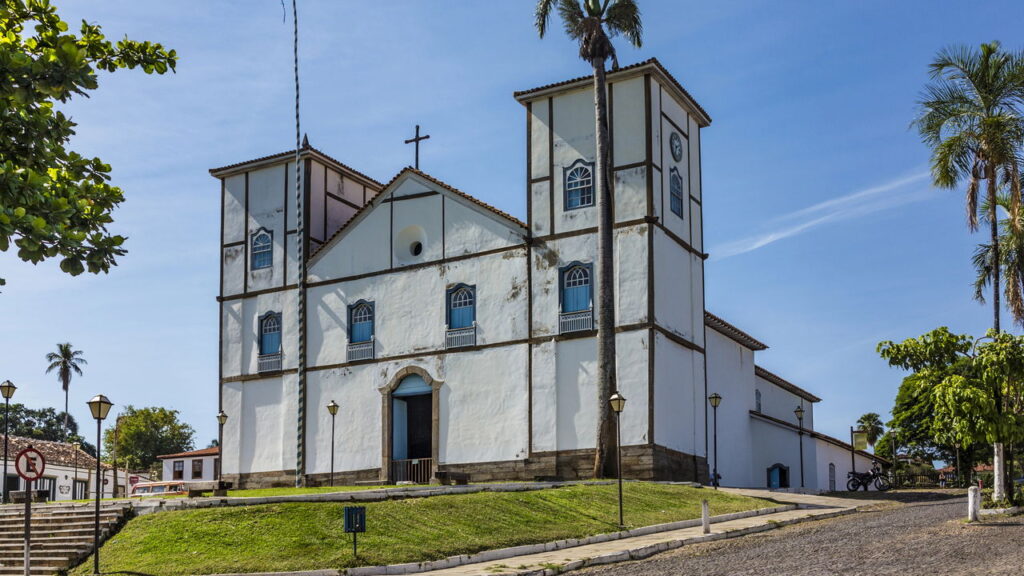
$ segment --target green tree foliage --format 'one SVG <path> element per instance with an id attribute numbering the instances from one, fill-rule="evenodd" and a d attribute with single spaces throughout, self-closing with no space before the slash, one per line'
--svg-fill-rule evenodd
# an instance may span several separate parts
<path id="1" fill-rule="evenodd" d="M 157 456 L 191 450 L 194 448 L 194 431 L 192 427 L 178 419 L 178 411 L 158 407 L 136 408 L 129 404 L 112 422 L 103 433 L 103 450 L 104 460 L 108 462 L 114 460 L 116 444 L 116 457 L 118 467 L 133 470 L 147 469 L 157 462 Z"/>
<path id="2" fill-rule="evenodd" d="M 935 445 L 966 449 L 979 442 L 998 443 L 1019 443 L 1024 441 L 1024 337 L 990 330 L 986 337 L 974 341 L 970 336 L 953 334 L 945 326 L 917 338 L 911 338 L 899 343 L 886 341 L 879 344 L 878 351 L 892 366 L 912 371 L 904 380 L 897 398 L 893 424 L 900 433 L 901 442 L 929 442 Z"/>
<path id="3" fill-rule="evenodd" d="M 36 409 L 28 408 L 19 403 L 12 403 L 9 409 L 9 433 L 13 436 L 18 436 L 40 440 L 59 442 L 65 441 L 71 443 L 78 442 L 87 453 L 95 456 L 95 447 L 86 441 L 79 433 L 79 426 L 73 417 L 68 415 L 66 420 L 67 426 L 65 436 L 65 414 L 57 412 L 54 408 L 46 408 Z"/>
<path id="4" fill-rule="evenodd" d="M 108 233 L 112 210 L 123 201 L 123 191 L 109 183 L 111 167 L 97 158 L 87 158 L 67 148 L 76 124 L 55 107 L 98 88 L 97 72 L 113 72 L 122 68 L 141 68 L 147 73 L 162 74 L 175 68 L 177 54 L 156 43 L 125 39 L 112 43 L 106 39 L 98 25 L 82 21 L 78 35 L 68 33 L 69 25 L 61 19 L 49 0 L 3 0 L 4 8 L 0 13 L 0 176 L 0 251 L 7 251 L 14 243 L 22 260 L 37 263 L 49 258 L 60 258 L 60 269 L 72 275 L 106 272 L 116 263 L 115 258 L 124 254 L 124 237 Z"/>
<path id="5" fill-rule="evenodd" d="M 885 431 L 879 415 L 872 412 L 863 415 L 857 421 L 858 427 L 866 433 L 868 443 L 874 448 L 876 443 Z"/>

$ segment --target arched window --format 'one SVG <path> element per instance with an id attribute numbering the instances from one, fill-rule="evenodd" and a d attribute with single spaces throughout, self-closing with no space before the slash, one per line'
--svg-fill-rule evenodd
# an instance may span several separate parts
<path id="1" fill-rule="evenodd" d="M 350 343 L 366 342 L 372 339 L 374 332 L 375 315 L 374 308 L 374 304 L 371 302 L 360 301 L 350 306 L 349 311 L 350 324 L 349 325 L 349 337 Z"/>
<path id="2" fill-rule="evenodd" d="M 593 164 L 579 160 L 565 170 L 564 197 L 564 210 L 570 210 L 594 205 L 594 189 Z"/>
<path id="3" fill-rule="evenodd" d="M 673 213 L 680 217 L 684 217 L 684 204 L 683 179 L 678 170 L 674 166 L 670 171 L 670 208 Z"/>
<path id="4" fill-rule="evenodd" d="M 563 313 L 577 312 L 592 309 L 592 294 L 591 269 L 590 265 L 578 264 L 572 264 L 562 270 L 561 294 L 562 308 Z"/>
<path id="5" fill-rule="evenodd" d="M 758 413 L 762 411 L 762 396 L 760 390 L 756 389 L 755 392 L 755 409 Z"/>
<path id="6" fill-rule="evenodd" d="M 262 228 L 253 233 L 251 240 L 251 269 L 256 270 L 272 267 L 273 261 L 273 239 L 272 232 Z"/>
<path id="7" fill-rule="evenodd" d="M 261 318 L 259 326 L 260 330 L 259 349 L 260 355 L 280 354 L 281 350 L 281 318 L 279 313 L 269 312 Z"/>
<path id="8" fill-rule="evenodd" d="M 448 328 L 453 329 L 466 328 L 472 326 L 475 319 L 475 287 L 464 285 L 458 285 L 449 290 L 448 295 Z"/>

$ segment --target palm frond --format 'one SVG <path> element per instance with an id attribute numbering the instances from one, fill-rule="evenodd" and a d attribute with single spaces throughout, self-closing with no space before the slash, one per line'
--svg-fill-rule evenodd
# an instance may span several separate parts
<path id="1" fill-rule="evenodd" d="M 973 284 L 974 292 L 974 299 L 981 303 L 985 303 L 984 292 L 991 283 L 994 266 L 994 250 L 992 244 L 979 244 L 972 257 L 972 263 L 976 273 L 976 277 Z"/>
<path id="2" fill-rule="evenodd" d="M 610 37 L 622 34 L 633 46 L 638 48 L 642 47 L 643 27 L 639 8 L 634 0 L 615 0 L 606 8 L 603 19 Z"/>
<path id="3" fill-rule="evenodd" d="M 586 17 L 582 8 L 577 0 L 559 0 L 557 7 L 558 12 L 563 22 L 564 28 L 568 36 L 573 39 L 578 41 L 584 38 L 586 33 L 585 26 Z"/>
<path id="4" fill-rule="evenodd" d="M 551 10 L 557 0 L 538 0 L 535 10 L 535 26 L 538 32 L 539 37 L 543 38 L 547 31 L 547 27 L 550 20 Z"/>

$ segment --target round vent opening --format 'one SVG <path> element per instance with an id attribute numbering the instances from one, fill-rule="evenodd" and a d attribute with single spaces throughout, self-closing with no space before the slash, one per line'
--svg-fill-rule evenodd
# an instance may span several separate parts
<path id="1" fill-rule="evenodd" d="M 410 251 L 413 256 L 418 256 L 422 253 L 423 249 L 422 242 L 417 241 L 410 244 Z"/>

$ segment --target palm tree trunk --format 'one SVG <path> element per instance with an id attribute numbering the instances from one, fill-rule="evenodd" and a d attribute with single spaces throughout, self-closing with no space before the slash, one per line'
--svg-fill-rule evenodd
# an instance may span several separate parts
<path id="1" fill-rule="evenodd" d="M 993 285 L 993 328 L 996 333 L 1000 333 L 1000 318 L 1001 264 L 998 227 L 998 207 L 996 201 L 996 192 L 997 186 L 995 168 L 990 164 L 987 170 L 987 194 L 991 212 L 989 216 L 991 240 L 993 249 L 992 279 Z M 996 442 L 993 446 L 993 500 L 998 501 L 1005 499 L 1006 495 L 1005 484 L 1005 464 L 1002 442 Z M 997 411 L 1001 413 L 1001 400 L 997 402 Z M 1002 395 L 997 393 L 997 397 Z"/>
<path id="2" fill-rule="evenodd" d="M 63 440 L 67 441 L 68 435 L 68 424 L 69 416 L 68 412 L 69 402 L 69 387 L 67 382 L 64 386 L 65 396 L 65 409 L 64 413 L 63 436 Z"/>
<path id="3" fill-rule="evenodd" d="M 597 362 L 598 366 L 597 389 L 597 429 L 595 457 L 593 472 L 594 477 L 610 476 L 609 464 L 616 461 L 613 441 L 613 422 L 609 399 L 616 386 L 616 360 L 614 322 L 614 305 L 613 202 L 610 181 L 609 131 L 605 69 L 605 58 L 596 57 L 592 59 L 594 74 L 596 132 L 596 163 L 595 170 L 599 219 L 598 223 L 597 292 Z"/>

